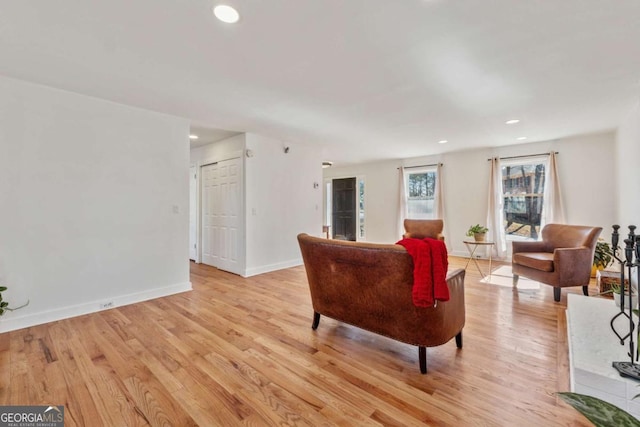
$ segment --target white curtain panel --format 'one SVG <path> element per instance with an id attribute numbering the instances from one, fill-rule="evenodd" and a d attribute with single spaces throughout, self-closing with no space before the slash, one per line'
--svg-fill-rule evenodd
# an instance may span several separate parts
<path id="1" fill-rule="evenodd" d="M 406 181 L 405 168 L 400 166 L 399 171 L 399 191 L 398 218 L 398 222 L 399 240 L 404 233 L 404 219 L 408 216 L 407 197 L 405 183 Z"/>
<path id="2" fill-rule="evenodd" d="M 435 195 L 434 194 L 435 204 L 435 219 L 444 219 L 445 212 L 444 209 L 444 198 L 443 183 L 442 163 L 438 163 L 436 170 Z"/>
<path id="3" fill-rule="evenodd" d="M 491 158 L 490 180 L 489 182 L 488 201 L 487 226 L 489 230 L 487 234 L 489 240 L 495 243 L 494 249 L 496 253 L 496 258 L 505 258 L 507 254 L 506 240 L 506 236 L 503 224 L 503 200 L 502 177 L 500 161 L 498 157 Z"/>
<path id="4" fill-rule="evenodd" d="M 544 191 L 543 208 L 541 222 L 541 228 L 543 228 L 545 224 L 554 223 L 562 224 L 566 223 L 558 174 L 557 167 L 556 153 L 553 151 L 549 154 L 546 168 L 547 174 Z"/>

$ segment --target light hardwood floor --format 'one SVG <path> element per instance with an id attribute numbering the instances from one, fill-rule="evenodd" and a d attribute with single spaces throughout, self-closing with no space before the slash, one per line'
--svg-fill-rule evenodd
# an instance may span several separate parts
<path id="1" fill-rule="evenodd" d="M 583 417 L 555 397 L 554 392 L 568 389 L 568 367 L 564 312 L 567 292 L 580 293 L 580 288 L 563 290 L 561 303 L 553 303 L 552 288 L 543 285 L 538 291 L 515 292 L 510 288 L 480 283 L 477 271 L 470 264 L 466 280 L 466 322 L 463 349 L 456 349 L 455 340 L 427 351 L 429 374 L 419 374 L 417 349 L 323 317 L 317 332 L 311 330 L 312 312 L 303 266 L 245 279 L 207 266 L 190 264 L 194 291 L 17 331 L 0 334 L 0 404 L 42 405 L 65 404 L 65 426 L 103 426 L 168 425 L 172 426 L 353 425 L 521 426 L 590 425 Z M 450 267 L 464 267 L 464 259 L 450 257 Z"/>

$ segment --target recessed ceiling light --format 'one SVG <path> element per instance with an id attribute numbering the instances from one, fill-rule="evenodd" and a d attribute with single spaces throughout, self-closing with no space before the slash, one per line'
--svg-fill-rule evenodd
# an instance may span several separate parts
<path id="1" fill-rule="evenodd" d="M 438 144 L 444 144 L 448 142 L 448 140 L 442 140 L 438 141 Z"/>
<path id="2" fill-rule="evenodd" d="M 520 136 L 522 137 L 518 137 L 515 139 L 520 140 L 525 140 L 528 138 L 525 136 Z"/>
<path id="3" fill-rule="evenodd" d="M 515 124 L 520 122 L 520 120 L 518 119 L 512 119 L 507 121 L 506 120 L 505 124 Z"/>
<path id="4" fill-rule="evenodd" d="M 193 140 L 197 140 L 198 139 L 198 135 L 192 134 L 190 134 L 189 137 L 189 139 Z"/>
<path id="5" fill-rule="evenodd" d="M 213 11 L 215 16 L 220 20 L 226 23 L 236 23 L 239 19 L 239 13 L 233 7 L 226 5 L 219 5 L 214 7 Z"/>

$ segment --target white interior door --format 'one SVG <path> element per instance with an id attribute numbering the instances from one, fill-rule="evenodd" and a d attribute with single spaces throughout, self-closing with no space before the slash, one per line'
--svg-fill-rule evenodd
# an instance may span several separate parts
<path id="1" fill-rule="evenodd" d="M 215 163 L 201 167 L 201 211 L 202 231 L 201 248 L 202 252 L 201 257 L 201 262 L 208 265 L 218 267 L 218 231 L 217 208 L 213 202 L 219 199 L 218 164 Z"/>
<path id="2" fill-rule="evenodd" d="M 242 203 L 241 158 L 234 158 L 203 166 L 201 170 L 202 206 L 202 262 L 220 269 L 238 274 L 242 274 L 239 254 L 241 246 L 241 216 Z"/>
<path id="3" fill-rule="evenodd" d="M 190 200 L 189 204 L 190 208 L 189 213 L 189 255 L 190 259 L 196 261 L 197 259 L 197 177 L 196 173 L 197 169 L 193 164 L 190 168 L 189 183 L 190 181 Z"/>

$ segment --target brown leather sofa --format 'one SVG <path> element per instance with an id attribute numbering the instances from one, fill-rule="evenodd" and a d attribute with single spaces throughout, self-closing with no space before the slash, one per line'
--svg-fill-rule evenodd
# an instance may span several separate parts
<path id="1" fill-rule="evenodd" d="M 588 287 L 596 243 L 603 228 L 598 227 L 556 224 L 547 224 L 541 231 L 542 241 L 512 241 L 512 247 L 513 251 L 512 258 L 513 286 L 516 287 L 519 275 L 550 285 L 554 287 L 554 298 L 556 302 L 560 301 L 562 287 L 577 286 L 582 286 L 584 295 L 588 295 Z"/>
<path id="2" fill-rule="evenodd" d="M 444 240 L 443 229 L 443 219 L 405 219 L 403 223 L 405 230 L 404 238 L 415 238 L 422 239 L 427 237 L 442 240 Z"/>
<path id="3" fill-rule="evenodd" d="M 462 348 L 462 332 L 465 322 L 464 283 L 465 270 L 448 271 L 447 280 L 451 300 L 444 302 L 438 301 L 435 307 L 423 308 L 414 306 L 412 300 L 413 272 L 413 260 L 404 247 L 397 245 L 330 240 L 299 234 L 298 239 L 307 275 L 314 313 L 312 329 L 318 328 L 321 315 L 409 344 L 418 346 L 420 371 L 427 372 L 426 347 L 440 346 L 455 337 L 458 348 Z"/>

